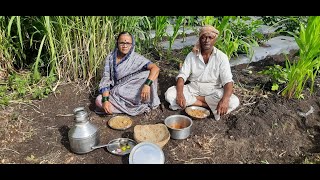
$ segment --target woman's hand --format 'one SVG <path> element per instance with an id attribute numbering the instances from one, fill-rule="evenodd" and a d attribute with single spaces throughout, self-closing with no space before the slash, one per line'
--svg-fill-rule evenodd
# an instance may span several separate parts
<path id="1" fill-rule="evenodd" d="M 141 92 L 141 99 L 142 101 L 146 101 L 150 99 L 150 88 L 152 88 L 148 85 L 144 85 Z"/>
<path id="2" fill-rule="evenodd" d="M 111 114 L 112 114 L 111 107 L 112 106 L 110 102 L 109 101 L 105 101 L 102 105 L 102 106 L 106 113 Z"/>

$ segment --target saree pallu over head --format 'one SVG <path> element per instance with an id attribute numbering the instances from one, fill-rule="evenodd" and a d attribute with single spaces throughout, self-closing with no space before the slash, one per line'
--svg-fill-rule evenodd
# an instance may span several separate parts
<path id="1" fill-rule="evenodd" d="M 133 116 L 147 112 L 155 108 L 160 104 L 160 100 L 157 93 L 157 79 L 152 83 L 150 91 L 150 98 L 148 101 L 144 102 L 141 101 L 141 91 L 144 84 L 149 75 L 150 71 L 146 68 L 152 62 L 141 55 L 134 52 L 134 40 L 132 46 L 127 55 L 116 65 L 117 50 L 118 52 L 117 45 L 113 52 L 106 58 L 105 62 L 105 66 L 103 76 L 99 85 L 100 90 L 106 87 L 110 92 L 109 100 L 115 109 L 114 108 L 113 113 L 125 113 Z"/>

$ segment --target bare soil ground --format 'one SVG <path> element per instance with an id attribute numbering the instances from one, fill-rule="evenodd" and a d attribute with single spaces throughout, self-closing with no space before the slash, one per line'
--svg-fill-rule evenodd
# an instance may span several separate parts
<path id="1" fill-rule="evenodd" d="M 235 94 L 240 98 L 241 104 L 236 110 L 216 121 L 210 116 L 203 120 L 195 120 L 192 129 L 191 135 L 186 140 L 170 140 L 163 149 L 165 156 L 165 164 L 214 164 L 219 163 L 250 164 L 273 163 L 277 164 L 290 163 L 320 163 L 320 141 L 320 78 L 316 79 L 315 93 L 310 96 L 306 93 L 304 100 L 286 99 L 270 91 L 270 83 L 266 77 L 257 73 L 268 65 L 280 63 L 285 59 L 282 55 L 277 57 L 270 57 L 262 61 L 249 64 L 253 73 L 248 75 L 241 70 L 249 65 L 239 65 L 232 68 L 235 84 Z M 171 111 L 164 99 L 164 93 L 170 86 L 175 85 L 175 77 L 178 71 L 178 64 L 161 61 L 156 61 L 161 69 L 159 80 L 159 94 L 162 104 L 159 108 L 149 113 L 133 117 L 134 125 L 125 131 L 114 130 L 108 127 L 106 123 L 113 115 L 103 116 L 95 114 L 93 102 L 96 95 L 81 83 L 76 84 L 72 83 L 59 86 L 55 94 L 51 94 L 48 98 L 28 104 L 24 103 L 14 104 L 0 111 L 0 155 L 1 163 L 52 164 L 128 164 L 128 156 L 115 156 L 103 148 L 98 149 L 86 154 L 80 155 L 73 153 L 70 149 L 67 133 L 74 124 L 73 109 L 80 106 L 85 106 L 91 117 L 90 121 L 99 127 L 101 144 L 107 143 L 114 138 L 125 137 L 133 138 L 133 126 L 139 124 L 149 124 L 162 123 L 167 116 L 175 114 L 186 114 L 182 111 Z M 307 112 L 312 105 L 314 112 L 306 117 L 299 116 L 298 111 Z"/>

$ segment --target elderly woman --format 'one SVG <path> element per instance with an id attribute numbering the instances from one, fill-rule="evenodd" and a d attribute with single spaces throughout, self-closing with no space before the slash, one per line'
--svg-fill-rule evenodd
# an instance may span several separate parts
<path id="1" fill-rule="evenodd" d="M 208 107 L 211 109 L 216 120 L 219 120 L 221 116 L 230 112 L 239 106 L 239 99 L 233 93 L 233 82 L 231 70 L 227 55 L 215 47 L 214 46 L 220 32 L 212 26 L 207 25 L 200 28 L 199 40 L 195 45 L 192 51 L 188 54 L 180 71 L 176 78 L 177 80 L 176 86 L 173 86 L 168 89 L 165 94 L 166 102 L 167 100 L 170 104 L 169 108 L 175 110 L 183 108 L 190 105 Z M 189 79 L 189 84 L 185 85 L 183 84 Z"/>
<path id="2" fill-rule="evenodd" d="M 160 100 L 157 93 L 157 80 L 159 73 L 159 67 L 141 55 L 135 52 L 135 42 L 133 36 L 127 32 L 121 32 L 117 38 L 117 44 L 113 52 L 106 57 L 103 75 L 99 85 L 99 92 L 101 93 L 96 99 L 96 106 L 100 108 L 100 112 L 104 112 L 108 114 L 119 113 L 125 113 L 132 116 L 138 115 L 158 107 L 160 103 Z"/>

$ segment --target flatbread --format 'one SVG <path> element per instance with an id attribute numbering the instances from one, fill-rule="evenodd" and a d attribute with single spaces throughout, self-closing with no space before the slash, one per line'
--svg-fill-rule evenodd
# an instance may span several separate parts
<path id="1" fill-rule="evenodd" d="M 134 128 L 134 138 L 138 143 L 143 142 L 149 142 L 157 144 L 160 148 L 164 148 L 162 147 L 169 141 L 170 137 L 170 133 L 166 126 L 163 124 L 151 124 L 147 125 L 136 125 Z"/>

